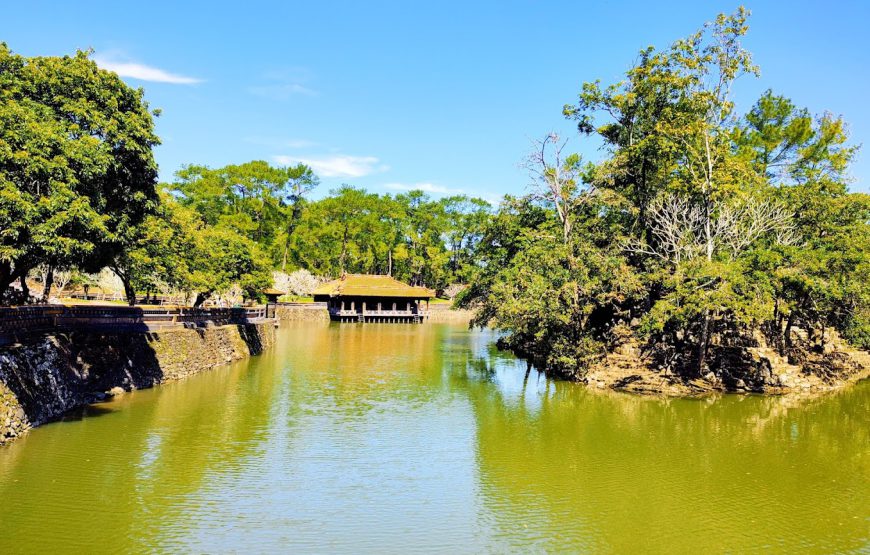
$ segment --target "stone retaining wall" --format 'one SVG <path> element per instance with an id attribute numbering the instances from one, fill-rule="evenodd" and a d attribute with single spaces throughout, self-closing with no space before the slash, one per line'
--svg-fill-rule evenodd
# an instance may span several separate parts
<path id="1" fill-rule="evenodd" d="M 0 349 L 0 444 L 15 438 L 30 428 L 56 419 L 71 409 L 102 399 L 116 392 L 152 387 L 161 383 L 180 379 L 263 351 L 274 343 L 275 332 L 273 320 L 260 323 L 188 329 L 169 329 L 164 331 L 144 333 L 113 333 L 81 332 L 47 335 Z"/>
<path id="2" fill-rule="evenodd" d="M 277 305 L 275 313 L 275 317 L 282 321 L 329 321 L 329 313 L 325 306 L 313 303 L 309 306 L 300 303 L 291 305 Z"/>
<path id="3" fill-rule="evenodd" d="M 451 305 L 441 304 L 433 304 L 430 308 L 428 321 L 435 323 L 461 323 L 468 324 L 474 316 L 473 310 L 459 309 L 453 309 Z"/>
<path id="4" fill-rule="evenodd" d="M 324 305 L 314 304 L 306 305 L 300 304 L 279 304 L 276 308 L 276 317 L 283 321 L 328 321 L 330 316 Z M 445 323 L 450 322 L 467 324 L 473 316 L 473 311 L 467 310 L 453 310 L 449 304 L 431 304 L 428 322 L 439 323 Z"/>

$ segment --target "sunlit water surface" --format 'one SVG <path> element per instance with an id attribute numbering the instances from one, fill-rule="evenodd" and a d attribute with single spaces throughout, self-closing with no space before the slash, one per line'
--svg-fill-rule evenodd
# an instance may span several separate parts
<path id="1" fill-rule="evenodd" d="M 579 385 L 548 381 L 511 356 L 493 349 L 493 334 L 450 325 L 332 325 L 284 324 L 275 348 L 261 356 L 177 383 L 120 397 L 41 428 L 0 451 L 0 552 L 329 552 L 333 553 L 496 552 L 867 552 L 870 548 L 870 382 L 812 401 L 746 396 L 670 400 L 588 391 Z"/>

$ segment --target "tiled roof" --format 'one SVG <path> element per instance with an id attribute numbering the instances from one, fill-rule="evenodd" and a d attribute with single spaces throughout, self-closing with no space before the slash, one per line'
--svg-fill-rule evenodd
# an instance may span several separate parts
<path id="1" fill-rule="evenodd" d="M 347 274 L 340 279 L 322 285 L 313 291 L 313 295 L 344 296 L 389 297 L 416 298 L 431 298 L 435 296 L 434 292 L 428 288 L 416 286 L 409 286 L 389 276 L 379 275 L 353 274 Z"/>

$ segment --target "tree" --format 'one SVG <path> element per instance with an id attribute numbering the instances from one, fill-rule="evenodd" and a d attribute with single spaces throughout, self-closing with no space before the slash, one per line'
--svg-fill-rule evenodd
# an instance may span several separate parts
<path id="1" fill-rule="evenodd" d="M 554 209 L 561 224 L 563 242 L 569 243 L 575 214 L 580 204 L 584 203 L 592 194 L 592 189 L 584 189 L 581 160 L 578 154 L 562 154 L 568 141 L 562 141 L 557 134 L 551 133 L 536 142 L 535 147 L 522 166 L 527 170 L 532 181 L 532 198 L 545 203 Z"/>
<path id="2" fill-rule="evenodd" d="M 772 185 L 771 195 L 792 212 L 796 240 L 777 252 L 769 270 L 775 277 L 774 314 L 769 328 L 782 352 L 791 346 L 794 326 L 801 325 L 824 340 L 824 328 L 836 328 L 860 346 L 870 345 L 870 319 L 868 315 L 870 292 L 868 285 L 870 200 L 867 195 L 848 192 L 848 167 L 858 149 L 848 144 L 845 121 L 827 114 L 813 118 L 806 109 L 799 109 L 788 99 L 767 90 L 750 111 L 738 131 L 736 141 L 741 152 Z"/>
<path id="3" fill-rule="evenodd" d="M 121 281 L 128 304 L 132 306 L 136 303 L 136 291 L 152 291 L 164 284 L 175 289 L 187 290 L 191 288 L 192 273 L 204 257 L 201 244 L 204 225 L 197 214 L 191 210 L 178 204 L 169 194 L 164 193 L 155 213 L 148 216 L 139 225 L 129 228 L 129 234 L 124 237 L 125 248 L 112 259 L 109 266 Z"/>
<path id="4" fill-rule="evenodd" d="M 259 246 L 249 239 L 223 227 L 204 227 L 200 238 L 201 244 L 196 251 L 198 255 L 191 266 L 192 270 L 190 279 L 191 289 L 198 292 L 193 307 L 199 307 L 215 293 L 225 291 L 235 284 L 239 286 L 246 298 L 253 299 L 262 298 L 262 291 L 271 285 L 271 278 L 268 261 Z"/>
<path id="5" fill-rule="evenodd" d="M 286 204 L 285 213 L 285 222 L 283 250 L 281 261 L 281 268 L 282 272 L 286 270 L 288 255 L 293 235 L 301 219 L 305 198 L 319 183 L 319 179 L 313 172 L 311 168 L 301 163 L 296 166 L 287 168 L 287 180 L 284 192 L 284 200 Z"/>
<path id="6" fill-rule="evenodd" d="M 609 330 L 619 321 L 631 317 L 622 307 L 632 304 L 643 291 L 639 277 L 630 267 L 622 250 L 618 207 L 610 204 L 616 200 L 603 194 L 592 197 L 572 215 L 576 224 L 565 242 L 563 222 L 552 205 L 539 203 L 533 195 L 518 199 L 508 198 L 494 219 L 488 225 L 479 249 L 481 271 L 459 298 L 460 306 L 478 308 L 473 325 L 490 325 L 509 332 L 500 343 L 556 374 L 572 378 L 582 377 L 586 367 L 603 354 Z M 615 217 L 596 217 L 601 213 L 610 211 Z"/>
<path id="7" fill-rule="evenodd" d="M 115 74 L 98 68 L 85 51 L 74 56 L 26 58 L 12 53 L 5 44 L 0 44 L 0 231 L 0 291 L 41 263 L 64 268 L 76 265 L 95 271 L 121 249 L 120 234 L 144 220 L 156 198 L 155 187 L 157 170 L 151 148 L 159 142 L 153 131 L 152 113 L 143 98 L 143 91 L 131 89 Z"/>
<path id="8" fill-rule="evenodd" d="M 231 165 L 216 169 L 195 165 L 188 165 L 176 174 L 177 180 L 170 186 L 171 192 L 177 196 L 181 203 L 197 211 L 208 225 L 226 227 L 258 243 L 266 252 L 274 251 L 276 260 L 280 259 L 282 268 L 286 267 L 289 246 L 293 233 L 299 222 L 304 205 L 305 196 L 318 185 L 318 179 L 309 167 L 301 164 L 290 167 L 274 167 L 263 161 L 252 161 L 238 165 Z"/>
<path id="9" fill-rule="evenodd" d="M 445 198 L 440 201 L 445 219 L 446 230 L 445 232 L 446 244 L 450 254 L 449 269 L 451 282 L 465 284 L 469 283 L 478 270 L 477 257 L 476 252 L 482 237 L 486 224 L 492 213 L 492 207 L 487 201 L 477 198 L 470 198 L 464 195 L 458 195 Z"/>
<path id="10" fill-rule="evenodd" d="M 693 377 L 708 372 L 710 344 L 749 344 L 762 332 L 773 338 L 785 355 L 791 347 L 792 331 L 798 325 L 823 344 L 826 329 L 835 328 L 860 345 L 870 344 L 870 256 L 868 196 L 849 193 L 847 169 L 856 149 L 848 144 L 844 122 L 828 114 L 814 118 L 768 90 L 744 117 L 738 116 L 730 92 L 740 76 L 758 74 L 749 54 L 739 43 L 747 31 L 748 12 L 740 8 L 734 15 L 721 15 L 702 29 L 661 52 L 645 48 L 624 81 L 604 87 L 598 82 L 584 84 L 576 104 L 563 107 L 564 116 L 576 121 L 581 135 L 596 134 L 603 140 L 608 157 L 593 167 L 581 167 L 579 159 L 561 155 L 564 142 L 546 136 L 527 163 L 534 177 L 530 196 L 505 203 L 486 227 L 479 249 L 481 270 L 460 297 L 462 304 L 479 306 L 478 323 L 489 323 L 507 332 L 502 343 L 563 374 L 581 376 L 584 367 L 615 343 L 618 326 L 646 345 L 661 365 Z"/>
<path id="11" fill-rule="evenodd" d="M 721 295 L 733 285 L 723 279 L 732 273 L 723 270 L 739 241 L 751 237 L 743 233 L 752 228 L 751 240 L 739 247 L 744 250 L 768 231 L 788 227 L 788 212 L 757 195 L 763 183 L 746 158 L 735 153 L 733 140 L 736 121 L 730 96 L 735 81 L 741 76 L 759 72 L 739 40 L 746 33 L 748 12 L 741 7 L 733 16 L 719 15 L 716 20 L 660 54 L 648 49 L 642 52 L 640 64 L 628 72 L 628 81 L 602 90 L 597 84 L 585 85 L 578 105 L 564 109 L 567 116 L 578 120 L 582 132 L 593 132 L 594 111 L 603 111 L 614 120 L 596 129 L 615 152 L 611 160 L 603 164 L 598 174 L 603 186 L 614 186 L 617 191 L 630 193 L 636 212 L 636 224 L 642 232 L 629 241 L 627 250 L 636 254 L 658 256 L 664 267 L 664 298 L 650 300 L 663 305 L 649 314 L 667 319 L 651 326 L 659 330 L 668 324 L 693 327 L 690 334 L 695 348 L 694 370 L 700 374 L 706 362 L 711 314 L 721 314 Z M 692 299 L 676 297 L 688 291 L 693 292 Z M 671 308 L 682 307 L 678 316 Z M 670 277 L 679 276 L 675 284 Z"/>
<path id="12" fill-rule="evenodd" d="M 281 272 L 272 272 L 273 285 L 275 288 L 296 296 L 303 297 L 310 296 L 314 290 L 323 280 L 314 275 L 307 270 L 301 269 L 288 274 Z"/>

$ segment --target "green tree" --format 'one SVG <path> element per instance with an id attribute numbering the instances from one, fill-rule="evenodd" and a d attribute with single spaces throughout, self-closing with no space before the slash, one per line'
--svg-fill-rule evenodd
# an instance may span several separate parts
<path id="1" fill-rule="evenodd" d="M 153 131 L 152 115 L 140 89 L 136 90 L 125 85 L 116 74 L 99 69 L 86 52 L 78 52 L 75 56 L 26 58 L 11 52 L 5 44 L 0 44 L 0 291 L 41 263 L 56 267 L 80 266 L 92 270 L 101 267 L 122 248 L 121 236 L 144 219 L 156 200 L 155 187 L 157 170 L 151 148 L 159 142 Z"/>
<path id="2" fill-rule="evenodd" d="M 203 229 L 200 238 L 200 246 L 196 251 L 198 255 L 191 264 L 190 289 L 198 292 L 193 307 L 198 307 L 215 293 L 225 291 L 235 284 L 240 286 L 246 298 L 257 299 L 262 298 L 262 291 L 270 286 L 272 281 L 268 260 L 258 245 L 249 239 L 226 228 L 209 226 Z"/>
<path id="3" fill-rule="evenodd" d="M 286 168 L 287 180 L 283 192 L 285 206 L 283 250 L 281 260 L 281 271 L 286 269 L 287 261 L 293 235 L 301 220 L 305 204 L 305 198 L 319 183 L 319 179 L 310 167 L 303 164 Z"/>
<path id="4" fill-rule="evenodd" d="M 204 226 L 198 215 L 190 209 L 180 205 L 169 195 L 164 193 L 161 197 L 162 201 L 154 213 L 148 216 L 138 225 L 129 229 L 129 235 L 124 238 L 125 249 L 117 254 L 108 266 L 122 280 L 127 301 L 131 306 L 136 303 L 136 291 L 151 291 L 159 289 L 161 285 L 178 290 L 190 290 L 192 286 L 192 273 L 196 271 L 196 265 L 203 263 L 204 256 L 201 236 Z"/>
<path id="5" fill-rule="evenodd" d="M 486 224 L 492 213 L 492 206 L 485 200 L 478 198 L 470 198 L 464 195 L 458 195 L 444 198 L 440 201 L 446 221 L 445 239 L 449 254 L 449 271 L 451 281 L 455 283 L 469 283 L 478 270 L 476 251 L 481 240 Z"/>
<path id="6" fill-rule="evenodd" d="M 837 328 L 860 346 L 870 345 L 870 320 L 868 316 L 870 289 L 868 283 L 870 200 L 866 194 L 849 194 L 848 189 L 848 167 L 858 149 L 849 145 L 844 120 L 825 114 L 814 119 L 806 109 L 798 109 L 790 100 L 767 91 L 745 117 L 745 123 L 738 129 L 736 141 L 742 154 L 752 162 L 758 172 L 766 177 L 772 188 L 770 194 L 785 205 L 793 216 L 795 237 L 794 244 L 778 249 L 767 270 L 775 277 L 774 313 L 769 328 L 781 350 L 791 345 L 793 326 L 800 325 L 823 336 L 825 328 Z"/>
<path id="7" fill-rule="evenodd" d="M 609 157 L 593 167 L 581 165 L 578 157 L 561 154 L 562 143 L 552 136 L 540 142 L 529 165 L 535 180 L 529 197 L 508 202 L 487 225 L 479 249 L 481 269 L 460 302 L 480 307 L 477 323 L 490 323 L 508 332 L 502 343 L 563 374 L 577 377 L 626 330 L 644 342 L 663 365 L 694 376 L 707 372 L 710 345 L 754 340 L 753 331 L 765 331 L 786 352 L 790 346 L 793 327 L 800 326 L 824 343 L 826 328 L 835 328 L 860 345 L 866 345 L 870 336 L 868 293 L 868 196 L 848 193 L 847 169 L 856 149 L 848 144 L 844 122 L 827 114 L 815 118 L 769 90 L 742 119 L 729 96 L 738 78 L 758 72 L 740 41 L 747 31 L 748 12 L 741 9 L 731 16 L 721 15 L 698 32 L 660 52 L 647 48 L 622 82 L 604 88 L 597 82 L 584 84 L 577 103 L 562 109 L 584 135 L 597 134 L 603 141 Z"/>
<path id="8" fill-rule="evenodd" d="M 216 169 L 195 165 L 186 166 L 176 174 L 177 179 L 171 186 L 171 190 L 179 199 L 181 203 L 196 210 L 209 226 L 218 226 L 231 229 L 243 236 L 258 243 L 265 252 L 273 253 L 273 258 L 280 261 L 282 269 L 286 267 L 288 252 L 294 232 L 299 223 L 305 203 L 305 196 L 317 186 L 318 179 L 309 167 L 301 164 L 289 167 L 274 167 L 263 161 L 252 161 L 238 165 L 231 165 Z"/>

